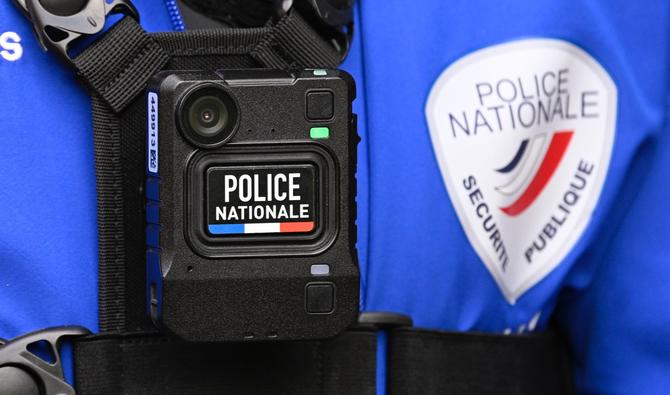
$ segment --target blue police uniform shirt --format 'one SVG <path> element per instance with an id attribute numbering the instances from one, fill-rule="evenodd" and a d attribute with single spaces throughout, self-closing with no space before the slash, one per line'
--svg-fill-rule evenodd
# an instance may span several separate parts
<path id="1" fill-rule="evenodd" d="M 359 116 L 359 244 L 363 309 L 391 311 L 412 315 L 416 326 L 453 330 L 516 333 L 546 328 L 552 318 L 569 336 L 579 391 L 587 393 L 665 392 L 670 385 L 670 317 L 665 306 L 670 304 L 667 227 L 670 219 L 663 203 L 670 197 L 670 145 L 666 123 L 669 4 L 659 3 L 644 7 L 619 0 L 583 4 L 555 1 L 520 1 L 513 4 L 477 0 L 453 2 L 426 0 L 420 4 L 360 2 L 357 6 L 357 36 L 345 67 L 356 77 L 359 95 L 354 107 Z M 97 259 L 94 163 L 88 99 L 71 72 L 54 58 L 41 52 L 25 19 L 9 2 L 0 3 L 0 50 L 3 136 L 0 187 L 0 325 L 0 337 L 8 338 L 48 326 L 76 324 L 97 330 Z M 173 30 L 168 9 L 162 1 L 135 1 L 147 31 Z"/>

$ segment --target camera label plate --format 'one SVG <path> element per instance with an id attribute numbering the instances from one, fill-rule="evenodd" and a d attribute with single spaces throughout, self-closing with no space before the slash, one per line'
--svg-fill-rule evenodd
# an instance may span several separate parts
<path id="1" fill-rule="evenodd" d="M 294 165 L 250 166 L 214 166 L 207 169 L 206 182 L 207 231 L 210 235 L 219 237 L 229 235 L 287 233 L 310 233 L 316 229 L 316 190 L 317 186 L 316 167 L 312 164 L 298 164 Z"/>
<path id="2" fill-rule="evenodd" d="M 187 240 L 195 252 L 205 257 L 311 255 L 319 254 L 334 241 L 339 228 L 337 203 L 340 198 L 336 181 L 338 177 L 335 163 L 330 153 L 316 144 L 255 145 L 231 145 L 211 151 L 203 151 L 190 159 L 187 172 L 187 194 L 184 202 L 187 215 Z"/>

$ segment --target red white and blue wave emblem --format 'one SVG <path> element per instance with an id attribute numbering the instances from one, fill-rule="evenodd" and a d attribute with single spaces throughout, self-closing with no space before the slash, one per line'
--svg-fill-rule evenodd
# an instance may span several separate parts
<path id="1" fill-rule="evenodd" d="M 515 197 L 514 202 L 499 209 L 509 216 L 516 216 L 524 212 L 535 201 L 545 188 L 554 174 L 565 154 L 573 135 L 574 131 L 558 131 L 553 133 L 549 144 L 545 146 L 546 134 L 541 134 L 522 140 L 510 161 L 501 168 L 496 169 L 497 173 L 509 175 L 509 180 L 505 184 L 495 187 L 495 190 L 504 195 Z"/>

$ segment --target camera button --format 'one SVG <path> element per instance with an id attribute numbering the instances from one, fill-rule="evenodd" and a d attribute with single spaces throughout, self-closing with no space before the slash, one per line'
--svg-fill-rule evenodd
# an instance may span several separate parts
<path id="1" fill-rule="evenodd" d="M 160 182 L 159 178 L 155 177 L 148 177 L 146 181 L 145 192 L 147 198 L 156 201 L 160 201 Z"/>
<path id="2" fill-rule="evenodd" d="M 151 224 L 147 224 L 145 235 L 146 239 L 146 244 L 151 247 L 158 248 L 160 247 L 160 229 L 159 225 Z"/>
<path id="3" fill-rule="evenodd" d="M 147 223 L 152 224 L 159 224 L 159 217 L 160 205 L 158 202 L 152 201 L 147 201 L 146 206 L 146 219 Z"/>
<path id="4" fill-rule="evenodd" d="M 310 314 L 329 314 L 333 312 L 335 308 L 335 287 L 333 283 L 327 282 L 320 282 L 318 283 L 309 283 L 306 287 L 306 311 Z"/>
<path id="5" fill-rule="evenodd" d="M 329 91 L 312 91 L 307 93 L 306 98 L 306 116 L 309 121 L 320 121 L 332 119 L 334 112 L 333 106 L 334 102 L 333 93 Z"/>

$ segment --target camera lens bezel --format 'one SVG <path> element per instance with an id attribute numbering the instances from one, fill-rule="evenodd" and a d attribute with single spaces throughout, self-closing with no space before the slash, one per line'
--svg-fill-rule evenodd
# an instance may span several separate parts
<path id="1" fill-rule="evenodd" d="M 192 144 L 201 148 L 216 148 L 221 146 L 230 140 L 235 134 L 238 128 L 239 122 L 239 108 L 234 98 L 228 91 L 218 84 L 208 83 L 197 85 L 189 89 L 181 98 L 176 113 L 178 127 L 183 137 Z M 198 132 L 191 122 L 191 113 L 195 104 L 207 97 L 213 97 L 219 100 L 227 111 L 228 118 L 216 132 L 210 135 L 205 135 Z"/>

